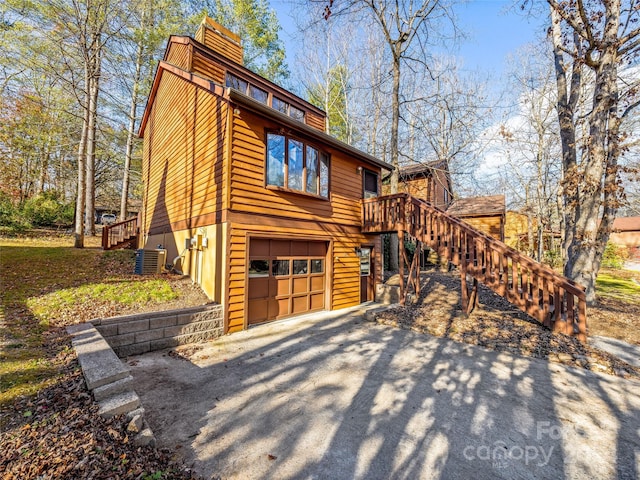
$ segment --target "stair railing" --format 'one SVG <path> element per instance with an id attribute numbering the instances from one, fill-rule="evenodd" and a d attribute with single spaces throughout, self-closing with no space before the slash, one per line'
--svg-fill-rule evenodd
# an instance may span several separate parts
<path id="1" fill-rule="evenodd" d="M 499 241 L 479 231 L 457 218 L 423 201 L 406 194 L 397 194 L 363 200 L 363 231 L 368 233 L 402 231 L 416 238 L 460 269 L 463 289 L 463 308 L 469 312 L 477 300 L 477 282 L 482 283 L 496 293 L 533 318 L 556 331 L 576 336 L 585 343 L 587 334 L 586 317 L 586 299 L 583 287 Z M 469 294 L 467 287 L 468 276 L 473 280 L 474 291 Z"/>
<path id="2" fill-rule="evenodd" d="M 103 226 L 102 235 L 102 247 L 104 250 L 108 250 L 118 246 L 128 241 L 137 236 L 138 230 L 138 217 L 133 217 L 126 220 Z"/>

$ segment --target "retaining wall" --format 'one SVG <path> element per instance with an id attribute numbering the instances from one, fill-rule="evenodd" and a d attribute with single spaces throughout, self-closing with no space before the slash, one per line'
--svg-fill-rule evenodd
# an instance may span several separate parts
<path id="1" fill-rule="evenodd" d="M 219 337 L 223 334 L 223 310 L 221 305 L 205 305 L 203 306 L 158 312 L 154 312 L 92 320 L 92 323 L 119 357 L 124 357 L 172 347 L 179 345 L 204 341 Z"/>

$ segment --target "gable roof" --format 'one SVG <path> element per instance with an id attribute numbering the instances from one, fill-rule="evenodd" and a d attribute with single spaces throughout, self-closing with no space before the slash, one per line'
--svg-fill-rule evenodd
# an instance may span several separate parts
<path id="1" fill-rule="evenodd" d="M 276 122 L 304 135 L 322 144 L 352 156 L 361 161 L 376 166 L 385 170 L 391 170 L 392 166 L 376 158 L 317 129 L 297 120 L 254 99 L 230 87 L 224 87 L 195 73 L 189 72 L 163 61 L 158 64 L 153 84 L 142 119 L 138 136 L 143 137 L 144 133 L 157 92 L 158 87 L 164 74 L 172 74 L 218 97 L 235 105 L 239 105 L 270 120 Z"/>
<path id="2" fill-rule="evenodd" d="M 505 195 L 495 195 L 493 196 L 482 196 L 457 199 L 446 209 L 447 213 L 460 217 L 469 216 L 484 216 L 505 214 Z"/>
<path id="3" fill-rule="evenodd" d="M 639 231 L 640 231 L 640 216 L 636 216 L 634 217 L 624 217 L 616 218 L 613 223 L 612 230 L 614 232 Z"/>

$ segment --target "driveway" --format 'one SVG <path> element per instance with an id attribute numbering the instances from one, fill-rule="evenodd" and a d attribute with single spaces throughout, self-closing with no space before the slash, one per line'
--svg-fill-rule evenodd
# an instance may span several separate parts
<path id="1" fill-rule="evenodd" d="M 640 475 L 640 383 L 533 359 L 527 359 L 363 321 L 360 309 L 311 315 L 264 325 L 211 342 L 185 360 L 160 351 L 128 359 L 147 418 L 160 446 L 175 447 L 204 478 L 241 479 L 454 479 L 582 479 L 638 479 Z"/>

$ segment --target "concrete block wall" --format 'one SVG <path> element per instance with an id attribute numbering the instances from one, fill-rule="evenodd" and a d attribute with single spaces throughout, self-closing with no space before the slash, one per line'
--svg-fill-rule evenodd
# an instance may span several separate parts
<path id="1" fill-rule="evenodd" d="M 93 324 L 119 357 L 124 357 L 172 347 L 179 345 L 204 341 L 219 337 L 223 334 L 223 310 L 221 305 L 205 305 L 203 306 L 158 312 L 154 312 L 92 320 Z"/>

